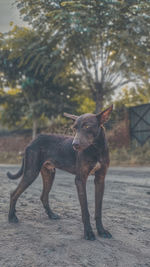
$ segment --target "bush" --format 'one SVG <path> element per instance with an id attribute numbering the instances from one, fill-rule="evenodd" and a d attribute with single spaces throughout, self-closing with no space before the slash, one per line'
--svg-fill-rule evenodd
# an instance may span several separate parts
<path id="1" fill-rule="evenodd" d="M 126 148 L 124 147 L 114 149 L 110 148 L 110 155 L 111 165 L 133 166 L 137 165 L 150 166 L 150 143 L 147 142 L 145 145 L 141 146 L 139 145 L 137 146 L 136 147 L 134 143 L 131 147 Z"/>

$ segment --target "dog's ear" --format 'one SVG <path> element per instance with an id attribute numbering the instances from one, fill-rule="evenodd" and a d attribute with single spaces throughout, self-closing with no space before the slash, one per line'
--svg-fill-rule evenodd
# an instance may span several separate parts
<path id="1" fill-rule="evenodd" d="M 78 116 L 67 113 L 64 113 L 64 116 L 73 120 L 75 120 L 79 117 Z"/>
<path id="2" fill-rule="evenodd" d="M 100 125 L 102 125 L 108 121 L 109 120 L 109 116 L 113 109 L 113 105 L 110 106 L 110 107 L 103 111 L 97 114 L 96 115 L 97 118 L 100 123 Z"/>

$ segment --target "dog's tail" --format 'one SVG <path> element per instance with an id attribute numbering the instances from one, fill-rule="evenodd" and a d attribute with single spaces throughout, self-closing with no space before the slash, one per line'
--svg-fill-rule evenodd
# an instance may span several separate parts
<path id="1" fill-rule="evenodd" d="M 24 164 L 24 159 L 23 157 L 22 164 L 22 165 L 20 169 L 16 174 L 12 174 L 9 172 L 7 172 L 7 174 L 8 178 L 13 180 L 17 179 L 23 174 Z"/>

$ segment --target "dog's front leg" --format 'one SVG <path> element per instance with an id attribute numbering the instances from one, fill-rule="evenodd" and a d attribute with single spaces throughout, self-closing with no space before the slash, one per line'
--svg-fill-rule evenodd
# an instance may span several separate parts
<path id="1" fill-rule="evenodd" d="M 78 196 L 81 208 L 82 215 L 82 219 L 84 226 L 84 236 L 86 240 L 95 240 L 95 236 L 92 230 L 92 228 L 90 222 L 90 217 L 88 209 L 87 199 L 86 188 L 86 183 L 87 177 L 84 176 L 84 178 L 82 175 L 78 174 L 75 179 L 75 183 L 77 188 Z"/>
<path id="2" fill-rule="evenodd" d="M 111 234 L 106 230 L 104 228 L 102 222 L 102 204 L 104 191 L 104 187 L 105 177 L 107 169 L 107 166 L 102 166 L 100 170 L 96 171 L 95 176 L 95 181 L 94 179 L 95 185 L 95 214 L 96 226 L 99 236 L 106 238 L 111 238 Z"/>

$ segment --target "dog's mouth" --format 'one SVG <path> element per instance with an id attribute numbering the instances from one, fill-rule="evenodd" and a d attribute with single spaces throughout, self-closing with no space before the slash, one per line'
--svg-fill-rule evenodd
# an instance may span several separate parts
<path id="1" fill-rule="evenodd" d="M 87 147 L 88 149 L 88 146 L 74 145 L 73 143 L 73 149 L 78 152 L 80 152 L 86 149 Z"/>
<path id="2" fill-rule="evenodd" d="M 82 150 L 80 146 L 81 145 L 73 145 L 73 149 L 76 151 L 81 151 Z"/>

